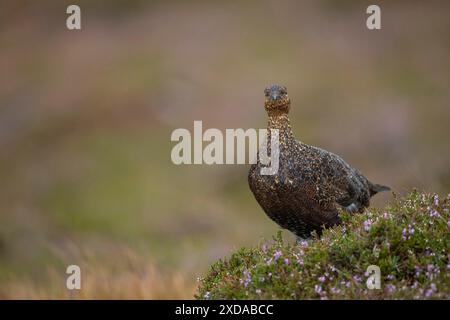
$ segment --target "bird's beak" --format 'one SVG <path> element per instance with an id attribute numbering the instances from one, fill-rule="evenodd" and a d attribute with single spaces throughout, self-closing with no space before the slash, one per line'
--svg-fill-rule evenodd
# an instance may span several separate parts
<path id="1" fill-rule="evenodd" d="M 279 95 L 275 93 L 274 94 L 270 94 L 272 95 L 270 96 L 272 101 L 276 101 L 279 97 Z"/>

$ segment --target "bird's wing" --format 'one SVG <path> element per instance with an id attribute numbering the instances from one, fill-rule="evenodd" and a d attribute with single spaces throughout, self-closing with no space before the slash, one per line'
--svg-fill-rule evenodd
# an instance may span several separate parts
<path id="1" fill-rule="evenodd" d="M 320 154 L 321 164 L 320 166 L 322 183 L 320 185 L 326 190 L 322 191 L 334 195 L 334 202 L 345 208 L 352 206 L 356 206 L 359 211 L 361 206 L 365 206 L 368 193 L 368 188 L 367 179 L 355 169 L 351 167 L 339 156 L 330 152 L 317 148 L 316 148 Z"/>

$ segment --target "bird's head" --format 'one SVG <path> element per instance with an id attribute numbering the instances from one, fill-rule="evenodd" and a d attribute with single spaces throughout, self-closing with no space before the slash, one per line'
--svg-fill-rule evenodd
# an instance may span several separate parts
<path id="1" fill-rule="evenodd" d="M 278 85 L 272 85 L 267 87 L 264 91 L 265 95 L 265 107 L 266 111 L 270 113 L 270 112 L 277 111 L 286 113 L 289 112 L 290 106 L 290 100 L 288 96 L 286 87 Z"/>

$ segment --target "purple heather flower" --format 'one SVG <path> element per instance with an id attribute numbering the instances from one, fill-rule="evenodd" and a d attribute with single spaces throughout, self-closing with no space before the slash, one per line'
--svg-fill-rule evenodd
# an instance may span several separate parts
<path id="1" fill-rule="evenodd" d="M 430 217 L 435 218 L 440 218 L 441 216 L 439 212 L 433 209 L 432 208 L 429 212 Z"/>
<path id="2" fill-rule="evenodd" d="M 431 283 L 430 288 L 426 290 L 425 295 L 428 298 L 432 296 L 437 290 L 437 288 L 435 284 L 433 283 Z"/>
<path id="3" fill-rule="evenodd" d="M 391 293 L 396 290 L 396 286 L 391 284 L 387 284 L 389 285 L 386 285 L 386 287 L 389 293 Z"/>
<path id="4" fill-rule="evenodd" d="M 324 276 L 322 276 L 318 278 L 319 281 L 323 283 L 324 281 L 325 283 L 326 277 Z"/>
<path id="5" fill-rule="evenodd" d="M 434 198 L 434 204 L 435 206 L 439 206 L 439 199 L 438 195 L 435 195 Z"/>
<path id="6" fill-rule="evenodd" d="M 389 274 L 387 277 L 388 280 L 392 280 L 396 277 L 393 275 Z"/>
<path id="7" fill-rule="evenodd" d="M 353 275 L 353 279 L 355 282 L 359 282 L 358 283 L 362 281 L 361 277 L 357 275 L 355 275 L 354 277 Z"/>
<path id="8" fill-rule="evenodd" d="M 405 240 L 410 239 L 413 234 L 414 234 L 415 230 L 413 227 L 414 226 L 408 225 L 408 228 L 404 228 L 402 231 L 402 240 Z"/>
<path id="9" fill-rule="evenodd" d="M 319 285 L 315 285 L 315 291 L 318 295 L 319 294 L 322 292 L 322 287 Z"/>
<path id="10" fill-rule="evenodd" d="M 334 287 L 332 287 L 331 290 L 331 292 L 335 294 L 339 294 L 340 293 L 340 289 L 338 289 Z"/>
<path id="11" fill-rule="evenodd" d="M 240 279 L 240 284 L 243 284 L 246 289 L 250 283 L 252 279 L 251 278 L 251 274 L 246 268 L 243 272 L 243 278 Z"/>
<path id="12" fill-rule="evenodd" d="M 414 269 L 415 267 L 415 274 L 417 278 L 421 273 L 422 271 L 422 268 L 419 266 L 415 266 Z"/>
<path id="13" fill-rule="evenodd" d="M 308 247 L 309 243 L 308 245 L 308 241 L 304 240 L 303 239 L 300 243 L 300 247 L 304 248 Z"/>
<path id="14" fill-rule="evenodd" d="M 371 219 L 367 219 L 369 220 L 364 221 L 364 229 L 365 231 L 369 231 L 372 224 L 373 224 L 373 220 Z"/>
<path id="15" fill-rule="evenodd" d="M 277 250 L 274 254 L 274 259 L 275 261 L 279 259 L 281 257 L 282 253 L 280 250 Z"/>
<path id="16" fill-rule="evenodd" d="M 289 265 L 289 260 L 290 259 L 286 258 L 284 260 L 285 265 Z"/>

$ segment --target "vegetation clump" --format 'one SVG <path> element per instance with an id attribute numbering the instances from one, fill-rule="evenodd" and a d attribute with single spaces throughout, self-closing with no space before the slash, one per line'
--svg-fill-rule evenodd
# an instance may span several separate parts
<path id="1" fill-rule="evenodd" d="M 393 202 L 383 210 L 370 208 L 362 214 L 349 214 L 342 212 L 343 224 L 324 231 L 321 237 L 299 243 L 286 243 L 279 232 L 272 242 L 264 243 L 254 248 L 243 248 L 234 253 L 227 259 L 219 261 L 213 264 L 205 277 L 200 279 L 200 284 L 196 295 L 197 299 L 450 299 L 449 284 L 450 256 L 449 252 L 450 206 L 450 194 L 443 198 L 435 194 L 414 192 L 403 198 L 394 197 Z M 372 275 L 366 271 L 371 264 L 380 267 L 381 289 L 368 289 L 367 279 Z"/>

